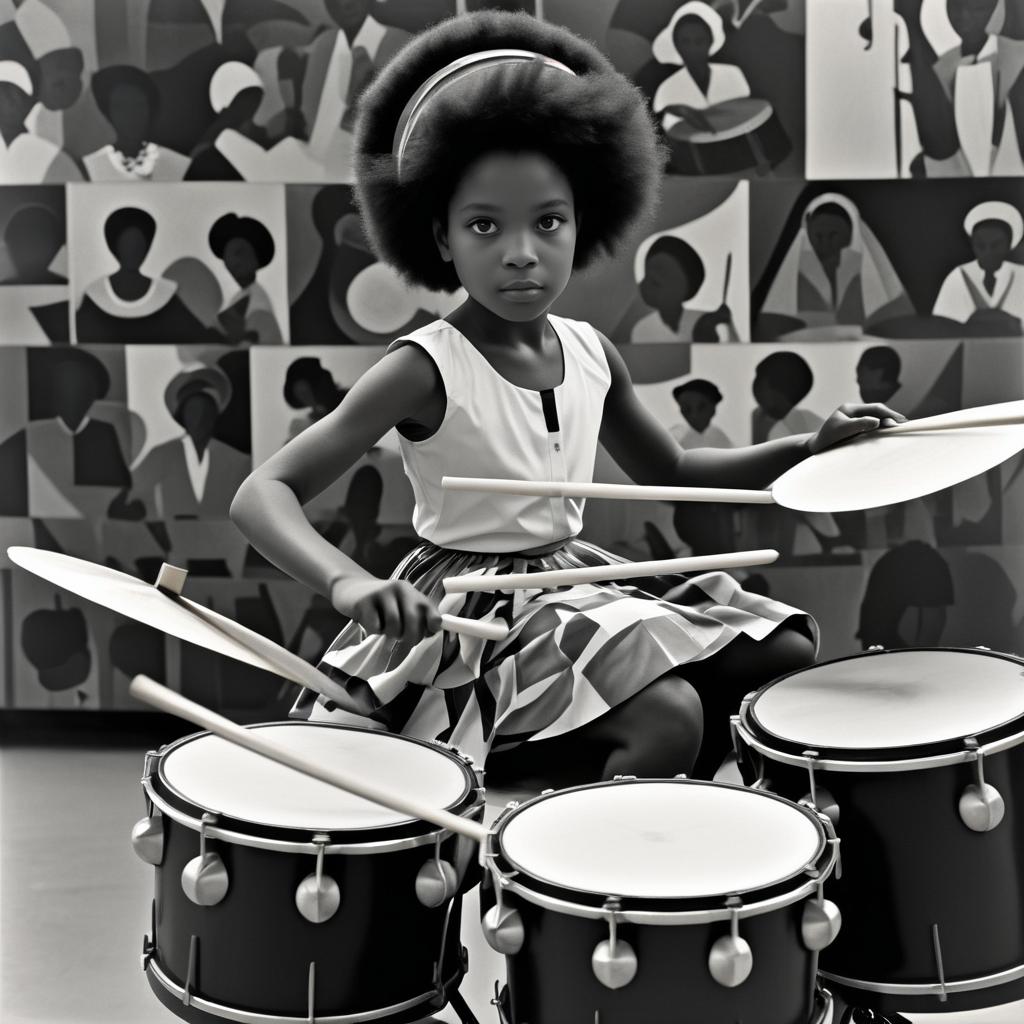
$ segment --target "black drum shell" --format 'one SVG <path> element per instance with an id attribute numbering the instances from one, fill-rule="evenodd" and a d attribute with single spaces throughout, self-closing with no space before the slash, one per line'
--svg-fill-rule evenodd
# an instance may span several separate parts
<path id="1" fill-rule="evenodd" d="M 333 917 L 318 925 L 305 920 L 295 905 L 295 892 L 301 881 L 317 869 L 314 851 L 263 849 L 207 837 L 206 850 L 222 857 L 229 879 L 227 894 L 216 906 L 198 906 L 182 891 L 181 874 L 186 864 L 200 853 L 199 831 L 164 814 L 164 853 L 155 875 L 153 961 L 174 984 L 185 987 L 193 935 L 198 942 L 191 994 L 212 1003 L 252 1013 L 308 1019 L 309 967 L 316 963 L 315 1008 L 318 1016 L 367 1013 L 438 992 L 438 1001 L 386 1018 L 390 1021 L 418 1020 L 445 1004 L 444 990 L 459 983 L 466 969 L 460 939 L 462 894 L 479 879 L 475 856 L 467 862 L 465 840 L 448 835 L 441 844 L 440 857 L 466 867 L 459 894 L 439 908 L 427 908 L 418 901 L 414 887 L 418 871 L 436 855 L 433 840 L 405 849 L 366 853 L 327 853 L 322 873 L 338 882 L 342 902 Z M 183 1019 L 206 1020 L 208 1015 L 165 996 L 165 990 L 151 974 L 149 979 L 163 1002 Z M 154 790 L 164 800 L 173 796 L 158 772 L 153 776 Z M 458 807 L 478 819 L 484 805 L 473 806 L 476 791 Z M 436 828 L 421 822 L 401 827 L 400 834 L 417 828 L 424 837 Z M 388 840 L 386 829 L 367 830 L 366 843 Z M 292 840 L 310 843 L 315 829 L 293 835 Z M 341 832 L 331 834 L 331 842 L 342 842 Z M 250 832 L 268 831 L 265 827 L 252 826 Z M 434 969 L 439 957 L 442 961 L 439 976 Z M 233 821 L 232 831 L 247 832 Z"/>
<path id="2" fill-rule="evenodd" d="M 754 148 L 751 140 L 755 139 L 767 168 L 773 168 L 784 160 L 792 151 L 792 144 L 777 115 L 773 112 L 765 123 L 742 136 L 712 142 L 696 143 L 675 139 L 668 135 L 664 136 L 670 155 L 666 172 L 677 175 L 694 176 L 718 174 L 727 175 L 750 171 L 758 166 L 758 149 Z"/>
<path id="3" fill-rule="evenodd" d="M 974 764 L 964 763 L 906 771 L 815 769 L 816 786 L 826 789 L 840 809 L 836 831 L 841 843 L 841 871 L 830 879 L 829 895 L 841 910 L 844 925 L 834 943 L 820 954 L 823 984 L 850 1004 L 878 1010 L 933 1013 L 974 1009 L 1007 1003 L 1024 996 L 1024 980 L 969 991 L 948 993 L 945 1002 L 933 994 L 881 993 L 834 981 L 832 975 L 880 985 L 932 984 L 938 980 L 932 925 L 938 925 L 944 978 L 947 983 L 983 977 L 1024 965 L 1024 744 L 984 758 L 985 780 L 999 791 L 1006 804 L 1005 817 L 992 832 L 973 832 L 962 822 L 957 805 L 966 787 L 977 780 Z M 741 770 L 748 785 L 761 776 L 768 790 L 797 802 L 809 796 L 810 782 L 807 768 L 784 764 L 752 749 L 741 739 Z M 741 724 L 759 743 L 776 752 L 797 753 L 800 744 L 778 740 L 756 725 L 756 698 L 741 714 Z M 927 747 L 857 751 L 858 761 L 894 761 L 943 753 L 935 743 Z M 850 752 L 817 750 L 822 759 L 849 759 Z M 1024 722 L 994 729 L 993 736 L 1022 730 Z M 982 745 L 991 737 L 977 735 Z M 945 744 L 946 754 L 958 748 Z"/>
<path id="4" fill-rule="evenodd" d="M 508 985 L 506 1008 L 511 1024 L 594 1024 L 596 1011 L 602 1024 L 726 1024 L 763 1019 L 765 1007 L 770 1005 L 772 1024 L 808 1024 L 814 1014 L 817 955 L 802 944 L 801 925 L 805 904 L 815 896 L 798 897 L 786 905 L 739 919 L 739 935 L 750 944 L 754 956 L 751 975 L 735 989 L 721 986 L 711 976 L 707 961 L 714 942 L 730 933 L 730 922 L 650 924 L 617 922 L 617 938 L 629 943 L 638 957 L 638 973 L 628 985 L 612 991 L 596 979 L 590 961 L 597 944 L 609 938 L 608 921 L 571 913 L 550 905 L 553 899 L 576 904 L 584 915 L 600 908 L 606 896 L 569 890 L 533 877 L 506 857 L 500 846 L 505 818 L 496 823 L 497 866 L 527 893 L 505 892 L 502 903 L 519 911 L 526 936 L 520 952 L 506 957 Z M 622 911 L 677 912 L 722 909 L 724 896 L 686 899 L 622 899 Z M 808 874 L 798 871 L 790 878 L 758 890 L 736 893 L 745 904 L 774 899 L 784 900 L 809 881 Z M 492 876 L 485 871 L 480 893 L 482 915 L 496 904 Z M 821 845 L 815 864 L 824 876 L 832 855 L 820 823 Z M 736 787 L 695 780 L 675 780 L 679 786 Z M 581 788 L 646 784 L 644 780 L 623 780 Z M 825 879 L 826 896 L 832 881 Z"/>

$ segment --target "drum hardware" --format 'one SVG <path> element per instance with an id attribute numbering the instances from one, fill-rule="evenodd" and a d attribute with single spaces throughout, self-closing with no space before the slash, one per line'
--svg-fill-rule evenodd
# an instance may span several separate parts
<path id="1" fill-rule="evenodd" d="M 834 826 L 839 826 L 840 810 L 836 800 L 828 790 L 817 785 L 815 771 L 815 767 L 820 753 L 816 750 L 804 750 L 803 755 L 807 760 L 810 792 L 800 802 L 807 802 L 810 806 L 824 814 L 829 818 Z"/>
<path id="2" fill-rule="evenodd" d="M 312 836 L 317 848 L 315 872 L 308 875 L 300 882 L 295 894 L 295 904 L 301 915 L 313 924 L 320 924 L 330 919 L 337 911 L 341 901 L 340 888 L 334 879 L 323 874 L 325 848 L 330 840 L 330 835 L 319 833 Z"/>
<path id="3" fill-rule="evenodd" d="M 932 937 L 938 981 L 941 989 L 939 996 L 939 1001 L 943 1003 L 948 1002 L 948 996 L 944 973 L 942 953 L 938 924 L 933 922 L 932 927 Z"/>
<path id="4" fill-rule="evenodd" d="M 154 898 L 151 902 L 151 934 L 143 936 L 141 959 L 141 969 L 145 972 L 157 949 L 156 923 L 156 902 Z"/>
<path id="5" fill-rule="evenodd" d="M 496 899 L 495 905 L 487 911 L 482 920 L 482 928 L 485 940 L 496 952 L 508 956 L 513 956 L 521 950 L 525 940 L 525 929 L 521 914 L 513 907 L 508 907 L 504 905 L 505 889 L 514 875 L 505 876 L 494 865 L 495 852 L 489 850 L 485 855 L 490 862 L 487 867 L 490 871 Z M 518 802 L 512 801 L 507 807 L 518 806 Z"/>
<path id="6" fill-rule="evenodd" d="M 190 938 L 186 977 L 181 997 L 183 1004 L 187 1007 L 192 1005 L 192 988 L 195 980 L 198 951 L 198 938 L 194 933 Z"/>
<path id="7" fill-rule="evenodd" d="M 801 937 L 807 949 L 817 952 L 829 946 L 835 939 L 841 929 L 841 912 L 833 901 L 825 899 L 823 891 L 824 880 L 819 870 L 813 866 L 808 868 L 807 873 L 810 877 L 820 879 L 816 898 L 809 900 L 805 905 L 801 922 Z"/>
<path id="8" fill-rule="evenodd" d="M 730 934 L 720 938 L 712 945 L 708 959 L 708 968 L 713 979 L 723 987 L 732 988 L 739 986 L 749 977 L 753 967 L 753 954 L 749 943 L 739 935 L 739 914 L 742 907 L 742 900 L 737 896 L 729 896 L 726 901 L 726 907 L 731 910 L 730 925 Z"/>
<path id="9" fill-rule="evenodd" d="M 309 964 L 308 983 L 308 1024 L 316 1024 L 315 999 L 316 965 L 314 960 Z"/>
<path id="10" fill-rule="evenodd" d="M 216 814 L 205 812 L 202 817 L 199 830 L 200 848 L 199 855 L 186 864 L 181 876 L 182 889 L 192 902 L 202 906 L 213 906 L 220 902 L 226 894 L 229 886 L 229 878 L 226 867 L 220 855 L 215 852 L 208 852 L 206 848 L 207 841 L 206 832 L 207 827 L 216 823 L 218 819 Z"/>
<path id="11" fill-rule="evenodd" d="M 988 832 L 999 826 L 1005 814 L 1005 802 L 999 791 L 984 779 L 984 753 L 975 737 L 967 737 L 964 741 L 965 746 L 972 757 L 975 774 L 975 782 L 967 786 L 960 798 L 958 806 L 960 816 L 966 826 L 975 832 Z"/>
<path id="12" fill-rule="evenodd" d="M 415 882 L 415 892 L 420 903 L 429 908 L 439 907 L 453 896 L 458 886 L 458 877 L 455 867 L 450 863 L 441 859 L 440 846 L 444 833 L 439 833 L 436 839 L 433 859 L 424 864 L 417 874 Z"/>
<path id="13" fill-rule="evenodd" d="M 162 862 L 164 847 L 164 827 L 162 815 L 154 806 L 152 800 L 146 796 L 146 815 L 133 826 L 131 837 L 132 846 L 138 856 L 146 863 L 157 867 Z M 143 775 L 141 782 L 145 792 L 150 780 L 152 761 L 157 755 L 157 751 L 150 751 L 145 754 Z"/>
<path id="14" fill-rule="evenodd" d="M 600 942 L 594 950 L 591 960 L 593 972 L 598 981 L 609 989 L 618 989 L 626 986 L 635 978 L 638 968 L 638 957 L 629 942 L 617 938 L 617 914 L 621 908 L 621 900 L 610 896 L 604 904 L 602 910 L 606 914 L 609 930 L 609 938 Z"/>

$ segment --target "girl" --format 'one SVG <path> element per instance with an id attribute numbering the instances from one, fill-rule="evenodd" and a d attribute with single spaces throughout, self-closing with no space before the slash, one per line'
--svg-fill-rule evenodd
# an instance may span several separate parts
<path id="1" fill-rule="evenodd" d="M 265 557 L 322 594 L 349 620 L 320 665 L 389 730 L 450 742 L 495 769 L 568 769 L 570 779 L 690 772 L 701 743 L 703 700 L 709 727 L 698 771 L 711 774 L 728 747 L 728 712 L 754 686 L 811 661 L 816 640 L 812 620 L 798 610 L 747 592 L 725 573 L 649 580 L 644 587 L 609 585 L 471 595 L 452 612 L 510 625 L 509 637 L 498 643 L 438 632 L 443 578 L 465 572 L 485 575 L 618 562 L 617 558 L 580 539 L 582 501 L 451 492 L 440 489 L 443 474 L 589 481 L 598 440 L 636 482 L 761 487 L 808 455 L 896 416 L 883 405 L 843 408 L 816 433 L 742 449 L 685 451 L 639 402 L 618 351 L 589 324 L 548 314 L 573 272 L 618 246 L 654 205 L 662 157 L 642 97 L 595 48 L 567 31 L 523 15 L 484 12 L 443 22 L 411 42 L 364 95 L 358 132 L 358 200 L 376 250 L 415 286 L 467 290 L 468 298 L 452 314 L 397 340 L 333 411 L 265 462 L 241 487 L 231 516 Z M 388 580 L 374 578 L 315 534 L 301 508 L 394 426 L 416 499 L 414 527 L 422 540 Z M 292 714 L 329 718 L 332 702 L 307 695 Z"/>

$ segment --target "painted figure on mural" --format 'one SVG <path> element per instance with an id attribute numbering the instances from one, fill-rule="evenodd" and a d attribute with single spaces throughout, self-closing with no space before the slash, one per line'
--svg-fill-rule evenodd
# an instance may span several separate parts
<path id="1" fill-rule="evenodd" d="M 906 59 L 911 68 L 913 87 L 910 97 L 922 150 L 911 164 L 911 174 L 927 177 L 1018 176 L 1024 173 L 1022 157 L 1024 122 L 1024 41 L 1020 38 L 1024 14 L 1012 0 L 945 0 L 945 12 L 960 44 L 937 56 L 922 24 L 922 0 L 895 0 L 895 9 L 906 25 L 908 44 Z"/>
<path id="2" fill-rule="evenodd" d="M 28 70 L 24 64 L 11 60 L 0 60 L 0 184 L 25 183 L 58 183 L 81 180 L 82 175 L 77 165 L 57 144 L 35 133 L 30 123 L 30 116 L 36 105 L 34 86 Z"/>
<path id="3" fill-rule="evenodd" d="M 630 342 L 645 342 L 696 341 L 700 342 L 737 341 L 738 336 L 729 307 L 724 301 L 715 311 L 708 311 L 686 307 L 686 303 L 698 293 L 705 278 L 705 266 L 699 254 L 687 241 L 672 235 L 660 235 L 648 248 L 644 261 L 644 274 L 639 283 L 640 296 L 653 311 L 633 325 L 630 335 Z"/>
<path id="4" fill-rule="evenodd" d="M 813 339 L 838 338 L 870 332 L 871 325 L 913 312 L 913 307 L 896 270 L 871 228 L 861 217 L 857 205 L 840 193 L 828 192 L 815 197 L 802 212 L 799 231 L 778 266 L 761 309 L 756 337 L 770 338 L 808 328 Z"/>
<path id="5" fill-rule="evenodd" d="M 219 417 L 228 405 L 232 391 L 230 380 L 222 370 L 213 366 L 183 369 L 171 379 L 164 391 L 165 406 L 184 432 L 178 437 L 155 446 L 131 469 L 132 493 L 145 502 L 149 518 L 158 520 L 182 518 L 225 519 L 232 496 L 251 469 L 251 458 L 214 437 Z"/>
<path id="6" fill-rule="evenodd" d="M 104 222 L 104 237 L 109 250 L 119 265 L 115 272 L 96 279 L 86 288 L 76 316 L 78 343 L 184 343 L 200 339 L 205 329 L 177 295 L 177 285 L 168 278 L 147 276 L 141 269 L 150 251 L 157 229 L 156 219 L 145 210 L 135 207 L 123 207 L 112 212 Z"/>
<path id="7" fill-rule="evenodd" d="M 967 325 L 971 333 L 988 336 L 1021 336 L 1024 317 L 1024 266 L 1009 258 L 1024 237 L 1024 220 L 1016 206 L 1000 201 L 986 201 L 975 206 L 964 220 L 964 231 L 969 237 L 975 259 L 953 269 L 945 278 L 935 301 L 933 313 Z"/>
<path id="8" fill-rule="evenodd" d="M 722 429 L 712 423 L 718 405 L 723 397 L 717 386 L 711 382 L 700 378 L 694 378 L 674 387 L 672 393 L 684 422 L 670 427 L 670 433 L 685 448 L 709 447 L 714 448 L 730 448 L 735 444 Z"/>
<path id="9" fill-rule="evenodd" d="M 338 386 L 331 373 L 322 364 L 320 359 L 315 357 L 300 357 L 290 364 L 286 372 L 283 393 L 286 402 L 292 409 L 305 411 L 295 417 L 289 422 L 288 435 L 289 440 L 336 408 L 346 391 Z"/>
<path id="10" fill-rule="evenodd" d="M 3 244 L 14 272 L 0 282 L 0 344 L 31 345 L 69 342 L 69 320 L 68 282 L 66 277 L 52 269 L 52 265 L 65 243 L 64 225 L 51 207 L 36 203 L 30 203 L 15 209 L 3 229 Z"/>
<path id="11" fill-rule="evenodd" d="M 257 279 L 258 271 L 271 263 L 275 253 L 275 244 L 272 235 L 262 223 L 254 218 L 237 216 L 229 213 L 219 218 L 209 231 L 209 244 L 212 251 L 223 263 L 239 289 L 226 302 L 218 317 L 218 322 L 227 342 L 233 344 L 244 342 L 281 344 L 283 339 L 271 299 Z"/>
<path id="12" fill-rule="evenodd" d="M 90 181 L 181 181 L 189 165 L 188 157 L 155 142 L 153 134 L 160 109 L 159 94 L 150 75 L 135 66 L 116 65 L 100 69 L 92 77 L 90 85 L 98 107 L 113 129 L 115 139 L 85 156 L 83 160 Z"/>

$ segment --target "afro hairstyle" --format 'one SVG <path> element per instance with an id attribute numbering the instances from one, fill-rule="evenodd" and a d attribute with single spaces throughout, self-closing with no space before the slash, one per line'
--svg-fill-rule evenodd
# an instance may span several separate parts
<path id="1" fill-rule="evenodd" d="M 266 267 L 272 260 L 275 253 L 275 243 L 269 230 L 258 220 L 248 217 L 239 217 L 231 212 L 220 217 L 211 227 L 208 238 L 210 248 L 217 257 L 222 259 L 227 245 L 230 240 L 237 237 L 246 240 L 252 246 L 260 267 Z"/>
<path id="2" fill-rule="evenodd" d="M 616 253 L 651 216 L 657 203 L 665 156 L 644 97 L 594 45 L 563 28 L 520 13 L 481 11 L 443 21 L 411 40 L 382 71 L 360 99 L 356 136 L 356 197 L 374 252 L 413 285 L 451 292 L 460 285 L 453 266 L 441 259 L 433 235 L 433 220 L 445 221 L 449 200 L 466 168 L 486 152 L 543 152 L 559 166 L 570 182 L 580 220 L 573 269 L 584 269 L 601 256 Z M 574 76 L 534 61 L 474 71 L 429 99 L 403 154 L 401 179 L 392 150 L 395 131 L 408 101 L 428 78 L 462 56 L 499 47 L 539 52 L 568 66 Z"/>

